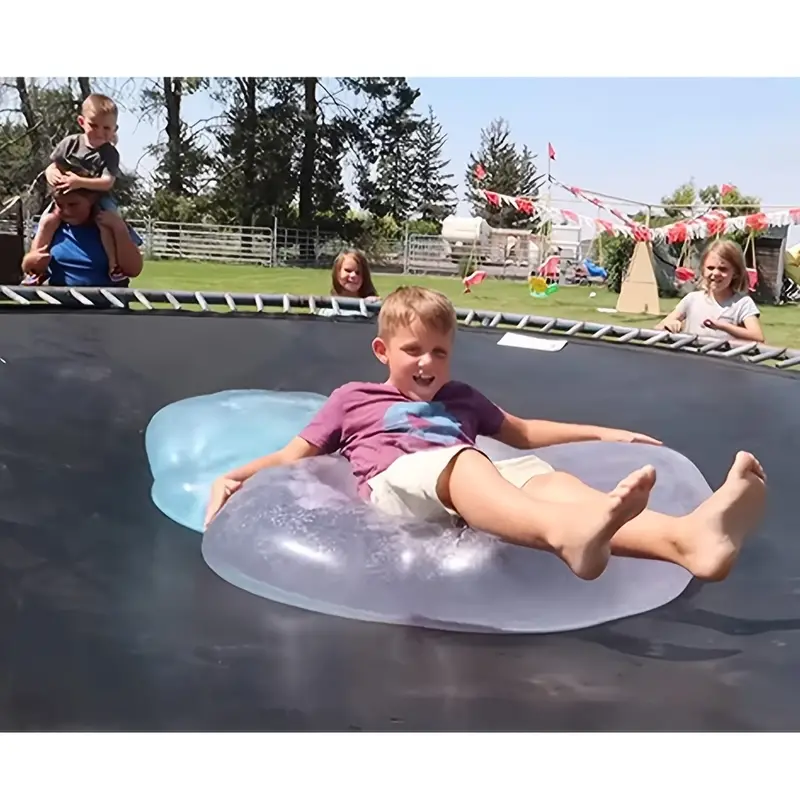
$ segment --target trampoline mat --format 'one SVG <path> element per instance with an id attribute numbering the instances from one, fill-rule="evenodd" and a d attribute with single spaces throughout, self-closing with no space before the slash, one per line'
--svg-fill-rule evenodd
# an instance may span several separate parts
<path id="1" fill-rule="evenodd" d="M 713 486 L 719 485 L 737 448 L 757 452 L 770 476 L 769 512 L 761 531 L 747 546 L 734 573 L 725 583 L 691 586 L 678 600 L 650 614 L 568 634 L 525 636 L 461 634 L 349 621 L 274 604 L 224 583 L 202 562 L 200 535 L 171 522 L 152 505 L 142 433 L 155 411 L 180 398 L 232 388 L 261 388 L 329 392 L 348 379 L 384 379 L 382 368 L 369 353 L 374 324 L 352 319 L 334 321 L 300 316 L 136 312 L 4 310 L 0 374 L 0 729 L 15 730 L 735 730 L 796 729 L 800 723 L 795 687 L 800 664 L 800 552 L 795 523 L 798 383 L 792 375 L 692 355 L 574 340 L 558 354 L 496 347 L 499 331 L 460 330 L 453 371 L 517 414 L 638 429 L 656 436 L 694 461 Z"/>

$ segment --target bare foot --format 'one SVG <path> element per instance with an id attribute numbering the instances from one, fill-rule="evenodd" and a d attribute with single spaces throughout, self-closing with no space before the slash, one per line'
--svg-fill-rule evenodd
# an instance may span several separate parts
<path id="1" fill-rule="evenodd" d="M 761 465 L 752 454 L 739 451 L 724 483 L 711 497 L 685 518 L 686 528 L 678 546 L 684 557 L 684 566 L 698 578 L 710 581 L 719 581 L 727 577 L 737 559 L 746 538 L 754 532 L 762 517 L 766 495 L 766 477 Z"/>
<path id="2" fill-rule="evenodd" d="M 647 466 L 630 474 L 598 502 L 582 506 L 578 513 L 574 528 L 565 532 L 565 543 L 556 551 L 578 577 L 587 580 L 593 580 L 600 576 L 605 569 L 611 556 L 610 541 L 620 528 L 645 510 L 656 479 L 655 468 Z"/>

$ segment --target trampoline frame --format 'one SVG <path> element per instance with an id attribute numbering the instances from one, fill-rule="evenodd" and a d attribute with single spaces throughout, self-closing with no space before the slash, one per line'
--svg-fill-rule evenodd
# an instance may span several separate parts
<path id="1" fill-rule="evenodd" d="M 321 309 L 331 309 L 335 316 L 343 311 L 360 311 L 365 317 L 380 310 L 380 302 L 367 302 L 363 299 L 305 295 L 157 290 L 123 288 L 24 286 L 0 285 L 0 294 L 20 307 L 35 309 L 47 305 L 68 310 L 77 304 L 83 309 L 122 311 L 140 313 L 144 311 L 159 312 L 153 303 L 165 303 L 172 307 L 166 311 L 193 311 L 186 306 L 198 306 L 203 312 L 214 312 L 213 306 L 225 306 L 230 312 L 261 313 L 269 309 L 278 309 L 285 313 L 296 311 L 314 313 Z M 568 337 L 598 340 L 608 343 L 632 344 L 737 361 L 781 370 L 800 365 L 800 350 L 772 346 L 751 342 L 732 347 L 727 340 L 680 333 L 527 314 L 456 308 L 458 322 L 467 328 L 476 323 L 482 327 L 506 327 L 537 334 L 556 334 Z M 139 302 L 143 307 L 142 311 L 128 307 L 130 302 Z M 0 311 L 4 310 L 0 297 Z"/>

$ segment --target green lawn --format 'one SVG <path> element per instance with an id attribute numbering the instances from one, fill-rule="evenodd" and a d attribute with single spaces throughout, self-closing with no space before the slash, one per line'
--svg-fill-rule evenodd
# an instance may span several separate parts
<path id="1" fill-rule="evenodd" d="M 605 290 L 586 287 L 563 287 L 546 299 L 531 298 L 524 283 L 490 279 L 484 282 L 469 294 L 464 294 L 459 280 L 455 278 L 391 275 L 377 275 L 374 281 L 382 297 L 398 285 L 413 283 L 439 290 L 448 295 L 457 307 L 535 314 L 545 316 L 649 328 L 654 325 L 658 317 L 605 314 L 596 309 L 615 307 L 618 296 Z M 327 295 L 330 289 L 330 274 L 327 269 L 267 268 L 250 266 L 163 261 L 146 263 L 142 274 L 133 284 L 138 289 L 204 290 L 209 291 L 278 294 L 304 294 Z M 800 349 L 800 308 L 791 306 L 762 308 L 762 321 L 769 344 Z M 661 300 L 663 315 L 675 306 L 676 300 Z M 588 297 L 593 290 L 597 296 Z"/>

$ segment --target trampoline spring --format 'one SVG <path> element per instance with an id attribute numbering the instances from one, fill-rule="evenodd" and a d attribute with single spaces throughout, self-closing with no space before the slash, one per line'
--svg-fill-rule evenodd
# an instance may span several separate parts
<path id="1" fill-rule="evenodd" d="M 671 334 L 667 331 L 661 331 L 663 332 L 658 332 L 652 336 L 649 337 L 641 343 L 646 346 L 651 346 L 662 342 L 670 338 Z"/>
<path id="2" fill-rule="evenodd" d="M 601 339 L 610 333 L 614 334 L 615 330 L 613 325 L 605 325 L 590 335 L 592 339 Z"/>
<path id="3" fill-rule="evenodd" d="M 93 302 L 79 291 L 73 288 L 69 288 L 69 293 L 82 304 L 86 306 L 94 306 Z"/>
<path id="4" fill-rule="evenodd" d="M 196 291 L 194 294 L 198 304 L 203 311 L 208 311 L 209 307 L 203 295 L 200 291 Z"/>
<path id="5" fill-rule="evenodd" d="M 236 312 L 238 310 L 235 302 L 233 298 L 230 293 L 224 293 L 224 299 L 227 305 L 232 312 Z"/>
<path id="6" fill-rule="evenodd" d="M 764 361 L 773 359 L 778 360 L 787 352 L 787 348 L 778 348 L 763 352 L 762 352 L 749 358 L 749 362 L 758 364 Z"/>
<path id="7" fill-rule="evenodd" d="M 698 337 L 693 334 L 686 334 L 688 335 L 675 336 L 675 340 L 668 345 L 669 349 L 675 350 L 679 350 L 689 346 L 696 341 Z"/>
<path id="8" fill-rule="evenodd" d="M 30 300 L 29 300 L 16 292 L 8 286 L 3 286 L 2 288 L 3 294 L 7 296 L 10 299 L 22 305 L 30 305 Z"/>
<path id="9" fill-rule="evenodd" d="M 256 310 L 258 313 L 262 313 L 264 309 L 264 303 L 261 295 L 258 294 L 254 296 Z M 313 302 L 313 298 L 309 298 Z"/>
<path id="10" fill-rule="evenodd" d="M 565 332 L 567 336 L 573 336 L 583 330 L 585 326 L 585 322 L 577 322 L 573 325 Z"/>
<path id="11" fill-rule="evenodd" d="M 62 305 L 61 301 L 56 297 L 53 296 L 48 292 L 41 289 L 37 289 L 35 293 L 38 297 L 48 303 L 54 305 Z"/>
<path id="12" fill-rule="evenodd" d="M 740 346 L 721 353 L 722 358 L 731 358 L 744 355 L 751 352 L 755 349 L 757 352 L 757 345 L 752 341 L 751 343 L 747 343 Z"/>
<path id="13" fill-rule="evenodd" d="M 174 296 L 171 292 L 166 292 L 165 296 L 167 300 L 175 310 L 181 310 L 182 307 L 180 303 Z"/>
<path id="14" fill-rule="evenodd" d="M 718 353 L 712 353 L 712 351 L 717 351 L 724 347 L 727 343 L 726 340 L 721 339 L 717 341 L 713 341 L 699 347 L 699 352 L 704 353 L 704 354 L 709 353 L 714 355 L 718 355 Z"/>
<path id="15" fill-rule="evenodd" d="M 100 292 L 101 296 L 105 298 L 110 304 L 119 308 L 124 308 L 125 304 L 117 297 L 111 292 L 106 289 L 101 289 Z"/>
<path id="16" fill-rule="evenodd" d="M 150 311 L 154 310 L 154 306 L 150 302 L 148 298 L 139 290 L 134 290 L 134 296 L 146 309 Z"/>

